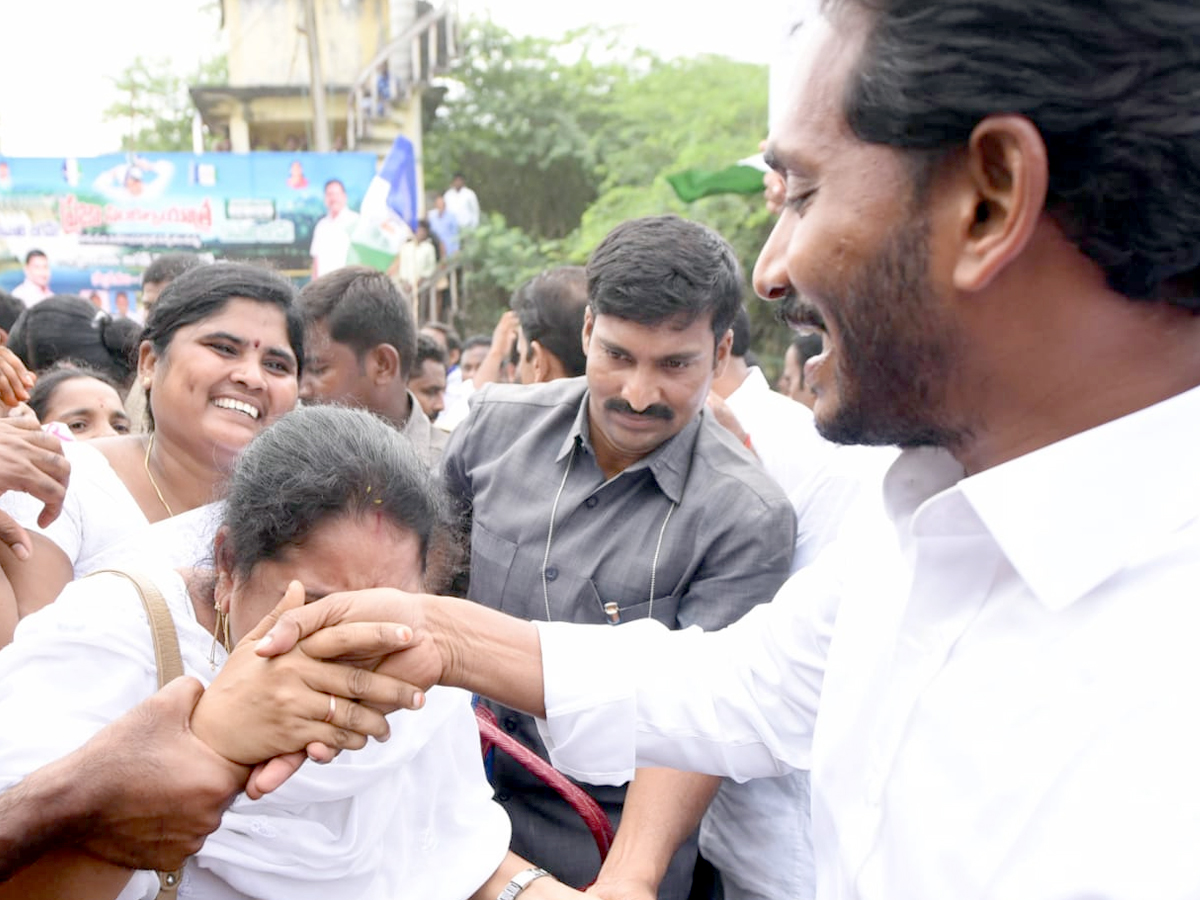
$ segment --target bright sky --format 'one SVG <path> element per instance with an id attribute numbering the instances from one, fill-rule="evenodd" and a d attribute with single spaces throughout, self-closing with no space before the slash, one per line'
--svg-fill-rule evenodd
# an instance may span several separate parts
<path id="1" fill-rule="evenodd" d="M 112 79 L 139 54 L 149 58 L 172 57 L 179 72 L 186 72 L 219 47 L 215 15 L 199 11 L 204 0 L 43 0 L 5 4 L 5 47 L 0 54 L 0 154 L 15 156 L 85 156 L 114 151 L 119 147 L 121 125 L 101 122 L 102 110 L 116 100 Z M 544 0 L 459 0 L 459 16 L 486 15 L 514 33 L 552 36 L 589 23 L 627 27 L 628 41 L 668 57 L 715 53 L 747 61 L 767 63 L 779 45 L 782 23 L 789 7 L 804 0 L 740 0 L 735 15 L 726 7 L 719 13 L 697 13 L 697 6 L 672 0 L 608 0 L 594 4 Z"/>

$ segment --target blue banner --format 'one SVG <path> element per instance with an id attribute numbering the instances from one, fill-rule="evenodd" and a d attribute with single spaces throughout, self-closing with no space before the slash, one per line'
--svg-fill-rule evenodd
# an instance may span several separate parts
<path id="1" fill-rule="evenodd" d="M 51 289 L 58 293 L 80 293 L 114 310 L 117 294 L 139 290 L 141 271 L 157 253 L 180 250 L 198 253 L 208 258 L 263 262 L 296 278 L 306 275 L 310 266 L 310 245 L 315 224 L 325 215 L 324 190 L 329 179 L 343 182 L 351 209 L 357 209 L 376 172 L 377 158 L 370 153 L 293 153 L 259 152 L 249 154 L 209 153 L 197 155 L 182 153 L 115 154 L 88 158 L 34 158 L 0 157 L 0 288 L 11 291 L 23 278 L 22 265 L 26 254 L 35 248 L 46 253 L 51 263 Z"/>

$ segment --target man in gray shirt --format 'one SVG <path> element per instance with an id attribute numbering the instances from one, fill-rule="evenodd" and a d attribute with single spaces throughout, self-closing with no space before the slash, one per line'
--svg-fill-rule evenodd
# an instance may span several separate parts
<path id="1" fill-rule="evenodd" d="M 742 277 L 734 252 L 718 234 L 703 226 L 668 215 L 625 222 L 602 241 L 587 265 L 588 305 L 583 331 L 587 375 L 534 386 L 490 385 L 473 398 L 470 414 L 452 436 L 442 461 L 446 485 L 471 515 L 470 599 L 524 618 L 615 625 L 650 616 L 672 627 L 721 628 L 771 596 L 788 575 L 794 539 L 794 514 L 786 498 L 749 453 L 704 409 L 709 386 L 729 355 L 729 326 L 741 301 Z M 563 881 L 580 887 L 594 880 L 601 861 L 589 834 L 571 808 L 512 761 L 497 757 L 494 774 L 497 797 L 513 819 L 513 850 L 530 854 Z M 691 841 L 676 856 L 658 896 L 686 898 L 696 851 Z M 501 726 L 545 757 L 532 719 L 493 703 Z M 624 788 L 587 788 L 618 822 Z M 639 803 L 654 800 L 639 789 Z"/>

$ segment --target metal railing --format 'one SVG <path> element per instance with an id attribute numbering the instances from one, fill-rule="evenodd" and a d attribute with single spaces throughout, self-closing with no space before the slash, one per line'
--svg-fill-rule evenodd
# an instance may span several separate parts
<path id="1" fill-rule="evenodd" d="M 348 100 L 347 123 L 347 146 L 351 151 L 365 135 L 370 121 L 378 117 L 388 105 L 408 98 L 414 86 L 427 84 L 434 75 L 444 72 L 457 56 L 457 21 L 455 0 L 448 0 L 442 6 L 423 15 L 376 54 L 351 86 Z M 387 97 L 380 90 L 380 73 L 385 62 L 407 47 L 409 51 L 409 72 L 388 72 Z"/>

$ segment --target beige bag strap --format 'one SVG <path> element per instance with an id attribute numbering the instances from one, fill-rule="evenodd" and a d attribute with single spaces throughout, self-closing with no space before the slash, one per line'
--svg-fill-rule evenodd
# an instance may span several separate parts
<path id="1" fill-rule="evenodd" d="M 155 654 L 159 689 L 183 674 L 182 660 L 177 634 L 169 608 L 161 592 L 153 582 L 140 572 L 115 569 L 105 569 L 90 574 L 110 573 L 121 576 L 131 581 L 137 590 L 148 616 L 151 628 Z M 183 867 L 173 871 L 159 871 L 160 887 L 156 900 L 175 900 L 181 879 Z"/>

